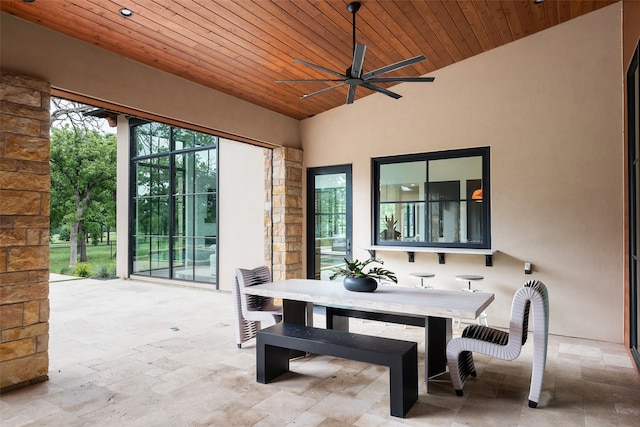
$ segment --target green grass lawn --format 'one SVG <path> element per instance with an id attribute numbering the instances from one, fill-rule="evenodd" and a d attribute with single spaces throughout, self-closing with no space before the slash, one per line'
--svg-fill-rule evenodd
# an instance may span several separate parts
<path id="1" fill-rule="evenodd" d="M 106 244 L 106 240 L 102 243 L 97 245 L 87 244 L 87 263 L 91 272 L 94 273 L 101 265 L 109 267 L 115 266 L 115 255 L 116 251 L 115 240 L 111 239 L 110 246 Z M 50 244 L 50 272 L 55 273 L 73 275 L 74 271 L 69 267 L 70 249 L 69 242 L 58 240 L 56 234 Z"/>

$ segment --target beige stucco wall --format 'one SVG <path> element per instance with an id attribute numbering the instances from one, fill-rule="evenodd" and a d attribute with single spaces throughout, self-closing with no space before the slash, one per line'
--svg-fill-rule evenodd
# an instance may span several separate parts
<path id="1" fill-rule="evenodd" d="M 128 277 L 129 223 L 130 216 L 129 211 L 130 200 L 129 183 L 130 157 L 129 128 L 129 123 L 127 118 L 122 115 L 118 115 L 117 138 L 117 172 L 116 215 L 116 230 L 119 230 L 116 243 L 116 273 L 118 277 L 124 278 Z"/>
<path id="2" fill-rule="evenodd" d="M 265 161 L 264 152 L 262 148 L 222 139 L 219 148 L 219 233 L 218 238 L 219 256 L 218 285 L 221 290 L 232 291 L 233 268 L 254 268 L 265 264 L 264 243 L 265 173 L 264 169 Z"/>
<path id="3" fill-rule="evenodd" d="M 621 4 L 616 4 L 577 19 L 453 65 L 432 74 L 437 78 L 433 84 L 408 83 L 394 87 L 403 97 L 399 101 L 377 94 L 303 121 L 301 128 L 306 167 L 353 163 L 354 248 L 370 244 L 370 186 L 372 157 L 482 146 L 491 146 L 492 226 L 493 267 L 486 267 L 482 255 L 446 255 L 446 264 L 439 265 L 435 254 L 417 253 L 415 263 L 408 263 L 405 253 L 377 252 L 405 286 L 415 285 L 407 275 L 411 272 L 430 271 L 437 275 L 431 284 L 448 290 L 462 287 L 453 277 L 459 274 L 480 274 L 486 277 L 477 287 L 497 294 L 488 312 L 490 324 L 507 327 L 512 294 L 528 279 L 539 279 L 548 285 L 551 301 L 551 333 L 622 342 L 623 326 L 623 177 L 621 35 Z M 534 263 L 534 273 L 526 276 L 523 271 L 523 261 Z M 364 250 L 354 250 L 357 257 L 369 256 Z"/>
<path id="4" fill-rule="evenodd" d="M 300 147 L 298 121 L 166 73 L 154 69 L 94 46 L 27 22 L 8 14 L 0 12 L 0 62 L 4 70 L 31 75 L 50 82 L 52 87 L 137 110 L 263 142 L 285 146 Z"/>

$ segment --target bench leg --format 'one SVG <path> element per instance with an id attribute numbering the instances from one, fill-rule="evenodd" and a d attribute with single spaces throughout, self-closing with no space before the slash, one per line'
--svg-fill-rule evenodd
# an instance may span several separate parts
<path id="1" fill-rule="evenodd" d="M 404 418 L 409 411 L 418 400 L 418 379 L 417 356 L 417 345 L 415 345 L 412 351 L 399 358 L 390 365 L 390 414 L 397 417 Z"/>
<path id="2" fill-rule="evenodd" d="M 260 339 L 260 335 L 258 335 L 256 354 L 256 362 L 257 382 L 265 384 L 284 373 L 289 371 L 289 361 L 290 353 L 289 349 L 273 346 L 266 344 Z"/>

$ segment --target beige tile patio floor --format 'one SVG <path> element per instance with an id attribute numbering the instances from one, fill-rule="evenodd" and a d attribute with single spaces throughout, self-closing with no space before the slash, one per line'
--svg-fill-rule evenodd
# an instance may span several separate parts
<path id="1" fill-rule="evenodd" d="M 510 363 L 477 355 L 478 378 L 467 381 L 464 397 L 455 396 L 447 375 L 432 384 L 430 394 L 421 380 L 418 402 L 404 419 L 389 416 L 388 375 L 387 368 L 323 356 L 310 357 L 291 362 L 292 372 L 265 386 L 255 382 L 255 349 L 253 341 L 240 350 L 235 346 L 232 295 L 215 291 L 130 280 L 83 280 L 51 282 L 50 359 L 49 381 L 0 395 L 0 426 L 87 426 L 387 426 L 391 425 L 478 426 L 640 426 L 640 381 L 622 344 L 550 336 L 547 366 L 539 408 L 531 410 L 527 404 L 532 344 L 528 343 L 519 359 Z M 352 331 L 420 341 L 420 369 L 423 373 L 423 329 L 352 319 Z M 316 322 L 322 324 L 322 316 L 316 316 Z"/>

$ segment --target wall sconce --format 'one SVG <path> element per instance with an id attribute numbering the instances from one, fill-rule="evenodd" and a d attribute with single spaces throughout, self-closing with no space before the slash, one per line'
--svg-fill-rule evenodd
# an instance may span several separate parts
<path id="1" fill-rule="evenodd" d="M 478 189 L 474 191 L 472 195 L 472 200 L 478 201 L 478 202 L 482 201 L 483 197 L 483 191 L 482 189 Z"/>

